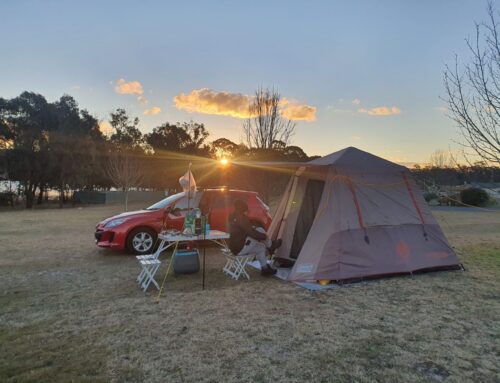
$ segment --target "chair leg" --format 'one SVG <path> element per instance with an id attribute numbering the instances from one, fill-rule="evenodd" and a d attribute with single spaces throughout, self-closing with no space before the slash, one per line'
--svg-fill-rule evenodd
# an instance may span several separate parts
<path id="1" fill-rule="evenodd" d="M 250 279 L 250 277 L 246 270 L 246 266 L 249 260 L 249 258 L 246 258 L 246 259 L 242 261 L 241 270 L 240 276 L 242 273 L 249 281 Z"/>
<path id="2" fill-rule="evenodd" d="M 225 273 L 229 273 L 231 269 L 231 260 L 227 258 L 226 257 L 226 262 L 224 268 L 223 266 L 223 270 Z"/>
<path id="3" fill-rule="evenodd" d="M 243 277 L 244 275 L 248 280 L 250 279 L 249 275 L 246 270 L 246 266 L 249 261 L 250 258 L 248 257 L 246 257 L 240 261 L 240 270 L 239 275 L 240 277 L 243 273 Z"/>
<path id="4" fill-rule="evenodd" d="M 145 277 L 145 273 L 144 268 L 142 268 L 140 273 L 138 277 L 137 276 L 137 280 L 138 284 L 141 284 L 144 277 Z"/>
<path id="5" fill-rule="evenodd" d="M 226 263 L 223 268 L 223 272 L 230 276 L 232 279 L 239 280 L 241 276 L 243 276 L 250 280 L 250 277 L 246 270 L 247 264 L 253 256 L 234 256 L 225 254 L 226 256 Z"/>
<path id="6" fill-rule="evenodd" d="M 160 287 L 156 280 L 155 281 L 154 276 L 151 280 L 151 281 L 155 286 L 159 291 Z M 156 273 L 160 265 L 158 263 L 154 269 L 153 274 L 152 272 L 153 277 Z"/>
<path id="7" fill-rule="evenodd" d="M 143 280 L 142 278 L 141 287 L 144 291 L 146 291 L 149 285 L 150 273 L 149 269 L 149 265 L 145 265 L 143 266 L 144 274 L 145 274 Z"/>
<path id="8" fill-rule="evenodd" d="M 158 264 L 148 265 L 144 267 L 145 274 L 146 274 L 142 284 L 141 285 L 144 291 L 147 291 L 148 287 L 152 282 L 159 291 L 159 287 L 160 288 L 154 277 L 160 265 L 159 262 Z"/>

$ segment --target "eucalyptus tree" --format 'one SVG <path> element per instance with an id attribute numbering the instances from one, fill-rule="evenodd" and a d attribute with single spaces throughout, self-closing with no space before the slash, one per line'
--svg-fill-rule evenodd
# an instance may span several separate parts
<path id="1" fill-rule="evenodd" d="M 32 208 L 34 201 L 36 188 L 47 179 L 49 153 L 48 149 L 50 132 L 57 128 L 57 120 L 53 108 L 42 95 L 31 92 L 24 92 L 17 97 L 10 99 L 0 99 L 0 141 L 9 144 L 5 156 L 9 180 L 18 181 L 24 194 L 27 208 Z"/>

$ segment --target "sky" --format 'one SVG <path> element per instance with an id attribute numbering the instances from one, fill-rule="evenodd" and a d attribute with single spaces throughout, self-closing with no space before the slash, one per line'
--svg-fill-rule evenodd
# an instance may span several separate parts
<path id="1" fill-rule="evenodd" d="M 452 64 L 456 53 L 465 62 L 469 56 L 464 39 L 474 34 L 474 23 L 486 19 L 486 0 L 457 0 L 259 1 L 110 1 L 28 1 L 0 0 L 0 34 L 3 38 L 0 50 L 0 97 L 11 98 L 26 90 L 38 92 L 52 102 L 64 94 L 69 94 L 102 121 L 102 129 L 106 129 L 106 121 L 113 110 L 122 107 L 141 120 L 141 130 L 146 133 L 165 122 L 182 122 L 191 120 L 204 123 L 214 140 L 223 136 L 239 143 L 243 139 L 242 126 L 252 96 L 258 87 L 276 87 L 282 96 L 283 115 L 298 121 L 292 143 L 301 147 L 310 155 L 324 155 L 348 146 L 354 146 L 400 163 L 425 163 L 436 149 L 454 150 L 458 136 L 454 123 L 445 114 L 443 74 L 446 64 Z"/>

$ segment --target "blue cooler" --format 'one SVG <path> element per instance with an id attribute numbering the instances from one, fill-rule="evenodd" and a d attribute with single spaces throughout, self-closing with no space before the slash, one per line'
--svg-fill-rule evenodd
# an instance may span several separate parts
<path id="1" fill-rule="evenodd" d="M 187 274 L 194 273 L 198 272 L 200 268 L 199 259 L 199 254 L 197 249 L 184 250 L 177 250 L 174 257 L 173 268 L 174 273 L 179 274 Z"/>

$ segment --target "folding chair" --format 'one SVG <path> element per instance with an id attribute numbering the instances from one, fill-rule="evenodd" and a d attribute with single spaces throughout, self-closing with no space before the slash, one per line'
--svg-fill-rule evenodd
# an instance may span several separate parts
<path id="1" fill-rule="evenodd" d="M 146 276 L 146 269 L 144 261 L 153 261 L 157 260 L 159 253 L 154 253 L 156 254 L 152 254 L 142 255 L 136 256 L 136 258 L 139 262 L 140 263 L 142 268 L 140 273 L 137 278 L 137 283 L 141 286 L 143 281 Z"/>
<path id="2" fill-rule="evenodd" d="M 161 252 L 159 247 L 156 252 L 152 254 L 138 255 L 136 257 L 137 261 L 138 260 L 142 267 L 142 269 L 140 273 L 137 278 L 137 281 L 139 285 L 141 285 L 146 275 L 146 269 L 144 266 L 143 261 L 153 261 L 158 260 L 159 257 L 161 253 Z"/>
<path id="3" fill-rule="evenodd" d="M 157 259 L 145 259 L 139 261 L 142 267 L 142 270 L 140 276 L 142 275 L 141 281 L 138 281 L 142 289 L 146 291 L 152 282 L 159 291 L 160 287 L 154 278 L 154 277 L 162 262 Z"/>
<path id="4" fill-rule="evenodd" d="M 223 248 L 222 251 L 226 259 L 226 263 L 223 268 L 223 272 L 228 275 L 233 279 L 238 280 L 243 274 L 249 281 L 250 277 L 245 268 L 248 263 L 253 260 L 255 256 L 254 254 L 244 255 L 234 255 L 228 248 Z"/>

